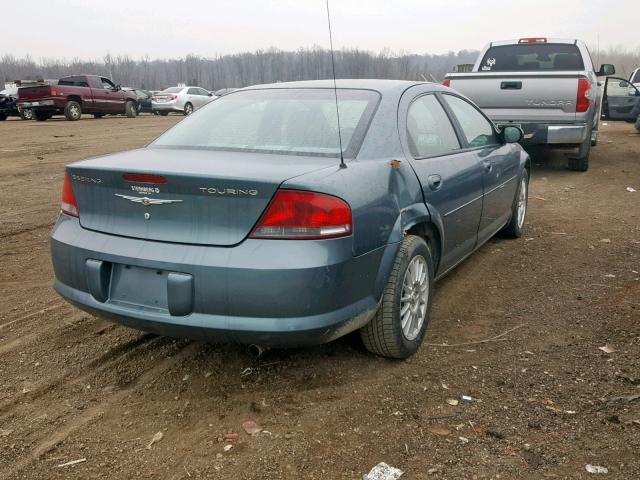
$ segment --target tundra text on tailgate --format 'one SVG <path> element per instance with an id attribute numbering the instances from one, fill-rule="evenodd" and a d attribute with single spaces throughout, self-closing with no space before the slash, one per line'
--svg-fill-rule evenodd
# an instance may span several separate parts
<path id="1" fill-rule="evenodd" d="M 549 145 L 563 147 L 577 147 L 578 152 L 569 159 L 569 169 L 584 171 L 588 169 L 590 148 L 597 144 L 601 98 L 597 77 L 616 73 L 613 65 L 603 64 L 597 74 L 585 43 L 578 40 L 564 40 L 541 38 L 524 38 L 512 41 L 493 42 L 486 46 L 480 54 L 471 73 L 447 74 L 443 83 L 465 94 L 478 104 L 491 119 L 498 124 L 514 124 L 520 126 L 524 133 L 523 144 L 528 145 Z"/>

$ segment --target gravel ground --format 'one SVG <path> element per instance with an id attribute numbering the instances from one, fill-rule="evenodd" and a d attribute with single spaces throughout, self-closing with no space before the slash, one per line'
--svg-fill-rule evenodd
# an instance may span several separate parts
<path id="1" fill-rule="evenodd" d="M 593 478 L 586 465 L 606 466 L 608 473 L 595 478 L 640 479 L 640 137 L 630 124 L 610 122 L 602 126 L 601 143 L 592 153 L 592 168 L 586 173 L 567 172 L 561 153 L 534 166 L 526 235 L 518 240 L 492 240 L 437 285 L 431 324 L 422 350 L 408 361 L 393 361 L 368 355 L 355 334 L 315 349 L 271 351 L 255 360 L 240 346 L 210 345 L 158 337 L 112 324 L 79 311 L 53 293 L 47 234 L 57 215 L 64 164 L 87 157 L 142 146 L 181 118 L 142 116 L 136 119 L 114 118 L 38 122 L 0 121 L 0 260 L 0 479 L 78 479 L 111 478 L 174 479 L 225 478 L 262 479 L 358 479 L 382 460 L 403 470 L 407 479 L 468 479 Z M 250 437 L 241 427 L 244 421 L 254 420 L 264 431 Z M 238 439 L 225 440 L 227 433 L 240 434 Z"/>

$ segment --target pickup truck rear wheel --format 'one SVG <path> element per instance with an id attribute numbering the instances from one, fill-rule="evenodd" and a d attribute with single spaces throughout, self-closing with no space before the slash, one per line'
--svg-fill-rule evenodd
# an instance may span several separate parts
<path id="1" fill-rule="evenodd" d="M 380 306 L 373 319 L 360 330 L 362 340 L 367 350 L 382 356 L 401 359 L 406 358 L 416 353 L 422 342 L 429 319 L 433 294 L 434 274 L 434 267 L 432 255 L 428 245 L 422 238 L 414 235 L 406 235 L 397 254 L 388 282 L 385 288 Z"/>
<path id="2" fill-rule="evenodd" d="M 65 118 L 69 121 L 76 121 L 80 119 L 82 115 L 82 111 L 81 106 L 78 102 L 74 101 L 68 101 L 65 106 L 64 112 Z"/>
<path id="3" fill-rule="evenodd" d="M 48 114 L 43 112 L 36 111 L 34 112 L 33 113 L 33 117 L 34 117 L 36 121 L 40 121 L 40 122 L 48 120 L 50 117 L 51 119 L 51 115 Z"/>
<path id="4" fill-rule="evenodd" d="M 577 156 L 570 156 L 568 159 L 568 169 L 575 171 L 587 171 L 589 167 L 589 161 L 591 146 L 591 131 L 589 131 L 586 140 L 579 146 Z"/>
<path id="5" fill-rule="evenodd" d="M 21 119 L 24 120 L 33 120 L 34 116 L 33 115 L 33 110 L 29 108 L 25 108 L 27 109 L 22 109 L 19 113 Z"/>
<path id="6" fill-rule="evenodd" d="M 130 118 L 134 118 L 136 117 L 138 112 L 137 109 L 135 102 L 131 101 L 127 101 L 125 105 L 125 112 L 126 116 Z"/>

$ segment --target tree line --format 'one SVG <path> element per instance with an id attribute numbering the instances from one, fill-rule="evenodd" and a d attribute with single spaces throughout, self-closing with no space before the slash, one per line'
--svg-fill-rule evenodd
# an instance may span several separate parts
<path id="1" fill-rule="evenodd" d="M 18 79 L 55 79 L 68 75 L 85 73 L 106 76 L 123 86 L 154 90 L 165 88 L 179 83 L 200 86 L 209 90 L 258 84 L 289 81 L 332 78 L 331 51 L 320 47 L 313 47 L 290 51 L 273 48 L 244 53 L 217 56 L 209 58 L 191 54 L 175 59 L 151 59 L 147 56 L 136 60 L 127 55 L 106 55 L 100 60 L 66 60 L 43 58 L 37 61 L 29 56 L 20 58 L 7 54 L 0 57 L 0 81 L 11 82 Z M 337 78 L 384 78 L 416 80 L 439 81 L 457 65 L 474 63 L 478 51 L 464 50 L 442 54 L 415 54 L 385 50 L 377 53 L 358 49 L 342 49 L 334 52 Z M 592 54 L 597 63 L 612 63 L 617 66 L 618 76 L 627 78 L 631 71 L 640 65 L 640 49 L 628 51 L 617 47 Z"/>

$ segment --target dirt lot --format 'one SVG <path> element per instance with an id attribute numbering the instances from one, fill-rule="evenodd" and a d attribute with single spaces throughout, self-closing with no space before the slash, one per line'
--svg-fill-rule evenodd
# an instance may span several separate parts
<path id="1" fill-rule="evenodd" d="M 141 146 L 181 118 L 144 116 L 136 119 L 116 118 L 37 122 L 0 122 L 0 289 L 0 478 L 130 478 L 175 479 L 222 478 L 263 479 L 275 478 L 358 479 L 381 460 L 405 470 L 405 479 L 591 478 L 584 465 L 606 466 L 610 472 L 602 478 L 640 479 L 640 161 L 640 136 L 625 122 L 602 126 L 601 144 L 592 152 L 592 168 L 585 174 L 565 171 L 561 155 L 534 167 L 527 232 L 520 241 L 493 240 L 438 285 L 427 344 L 415 357 L 403 362 L 377 358 L 365 352 L 355 335 L 315 349 L 270 352 L 255 360 L 242 347 L 208 345 L 158 337 L 110 324 L 67 305 L 53 292 L 47 235 L 57 215 L 64 164 L 86 157 Z M 266 430 L 253 438 L 242 432 L 241 423 L 252 418 Z M 463 395 L 472 396 L 476 401 L 447 402 Z M 223 434 L 240 433 L 240 439 L 225 442 Z M 57 466 L 80 458 L 87 461 L 64 467 Z M 148 447 L 156 432 L 164 438 Z M 610 354 L 598 349 L 606 345 L 615 350 Z"/>

